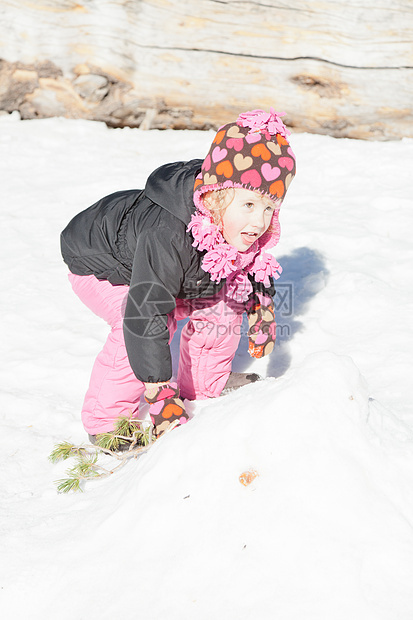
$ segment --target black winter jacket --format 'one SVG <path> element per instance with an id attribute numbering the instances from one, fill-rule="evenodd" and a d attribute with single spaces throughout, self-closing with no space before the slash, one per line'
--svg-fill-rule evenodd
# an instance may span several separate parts
<path id="1" fill-rule="evenodd" d="M 144 190 L 119 191 L 102 199 L 73 218 L 61 235 L 61 247 L 63 258 L 72 273 L 80 275 L 95 275 L 98 279 L 107 280 L 114 285 L 130 285 L 124 320 L 124 336 L 130 364 L 137 378 L 145 382 L 168 381 L 172 374 L 171 356 L 168 341 L 167 316 L 176 306 L 176 299 L 193 299 L 211 297 L 221 289 L 224 283 L 217 284 L 210 280 L 210 274 L 203 271 L 201 265 L 204 252 L 197 251 L 192 245 L 193 239 L 186 229 L 194 212 L 193 193 L 195 178 L 201 169 L 202 159 L 185 162 L 177 162 L 162 166 L 149 176 Z M 251 280 L 254 290 L 263 290 L 262 286 Z M 272 286 L 266 293 L 275 294 Z"/>

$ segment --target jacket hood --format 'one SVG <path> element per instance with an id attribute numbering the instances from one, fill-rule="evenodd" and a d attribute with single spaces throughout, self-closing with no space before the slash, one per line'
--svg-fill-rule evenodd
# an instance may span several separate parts
<path id="1" fill-rule="evenodd" d="M 195 177 L 200 172 L 203 159 L 195 159 L 185 162 L 176 162 L 163 165 L 157 169 L 148 177 L 145 189 L 145 194 L 151 201 L 160 206 L 187 225 L 188 225 L 195 210 L 193 195 Z"/>

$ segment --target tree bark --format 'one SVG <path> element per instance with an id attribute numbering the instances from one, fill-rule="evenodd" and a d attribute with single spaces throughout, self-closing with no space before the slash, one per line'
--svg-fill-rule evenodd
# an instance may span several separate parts
<path id="1" fill-rule="evenodd" d="M 23 118 L 39 118 L 56 115 L 101 120 L 112 126 L 127 126 L 149 128 L 215 128 L 249 108 L 273 108 L 287 113 L 285 120 L 294 130 L 365 139 L 394 139 L 413 136 L 413 4 L 407 0 L 356 0 L 350 5 L 342 0 L 291 0 L 287 3 L 273 0 L 107 0 L 3 0 L 0 9 L 0 109 L 6 111 L 18 110 Z"/>

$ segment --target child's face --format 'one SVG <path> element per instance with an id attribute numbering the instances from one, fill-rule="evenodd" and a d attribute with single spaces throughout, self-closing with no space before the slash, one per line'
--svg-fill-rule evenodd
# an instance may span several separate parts
<path id="1" fill-rule="evenodd" d="M 234 188 L 234 198 L 226 208 L 222 220 L 223 229 L 222 233 L 226 241 L 241 252 L 246 251 L 257 239 L 263 235 L 270 225 L 272 217 L 277 205 L 270 199 L 254 192 L 240 188 Z"/>

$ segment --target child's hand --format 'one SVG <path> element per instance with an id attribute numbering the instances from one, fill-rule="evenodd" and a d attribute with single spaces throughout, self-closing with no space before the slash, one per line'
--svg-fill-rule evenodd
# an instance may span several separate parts
<path id="1" fill-rule="evenodd" d="M 149 411 L 154 428 L 156 437 L 162 435 L 175 420 L 179 420 L 179 424 L 183 424 L 187 422 L 188 418 L 183 401 L 179 397 L 179 390 L 176 383 L 166 383 L 158 384 L 145 384 L 146 388 L 144 397 L 146 402 L 150 404 Z"/>
<path id="2" fill-rule="evenodd" d="M 248 329 L 249 347 L 248 351 L 250 355 L 255 358 L 261 358 L 271 353 L 273 349 L 276 338 L 276 327 L 274 307 L 272 301 L 268 301 L 268 306 L 258 302 L 253 306 L 248 314 L 249 330 Z"/>

